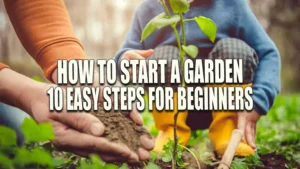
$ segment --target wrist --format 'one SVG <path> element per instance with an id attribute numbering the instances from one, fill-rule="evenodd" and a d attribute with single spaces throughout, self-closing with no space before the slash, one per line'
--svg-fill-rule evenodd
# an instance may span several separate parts
<path id="1" fill-rule="evenodd" d="M 18 79 L 18 73 L 14 72 L 13 70 L 7 69 L 2 69 L 0 72 L 0 101 L 10 105 L 13 106 L 17 106 L 18 98 L 19 100 L 18 94 L 19 96 L 21 84 L 16 82 L 16 79 Z"/>
<path id="2" fill-rule="evenodd" d="M 18 107 L 29 114 L 33 117 L 35 117 L 35 115 L 33 113 L 32 108 L 35 103 L 36 105 L 38 101 L 43 99 L 39 96 L 41 93 L 45 95 L 43 96 L 46 97 L 46 89 L 44 93 L 43 91 L 45 84 L 31 80 L 32 79 L 28 79 L 31 81 L 21 86 L 21 91 L 18 95 L 17 103 L 17 107 Z"/>
<path id="3" fill-rule="evenodd" d="M 12 70 L 8 69 L 2 69 L 0 72 L 0 101 L 19 108 L 31 115 L 30 106 L 30 104 L 35 93 L 35 88 L 39 88 L 41 84 L 27 77 L 17 73 Z"/>
<path id="4" fill-rule="evenodd" d="M 51 76 L 52 83 L 53 81 L 56 85 L 57 83 L 57 67 L 53 72 Z"/>
<path id="5" fill-rule="evenodd" d="M 6 81 L 7 83 L 6 78 L 7 77 L 8 77 L 7 75 L 10 70 L 5 68 L 4 68 L 0 70 L 0 83 L 1 81 L 0 86 L 0 102 L 2 102 L 12 105 L 11 100 L 8 96 L 9 96 L 9 91 L 7 91 L 7 90 L 6 86 L 7 88 Z"/>

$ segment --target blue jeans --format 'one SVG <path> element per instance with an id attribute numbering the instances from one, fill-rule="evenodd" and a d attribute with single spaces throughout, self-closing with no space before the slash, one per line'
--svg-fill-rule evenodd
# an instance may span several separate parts
<path id="1" fill-rule="evenodd" d="M 23 122 L 23 120 L 27 117 L 31 117 L 28 115 L 23 111 L 15 107 L 10 106 L 0 102 L 0 125 L 2 125 L 6 126 L 15 130 L 17 135 L 17 141 L 18 145 L 22 145 L 24 143 L 25 139 L 22 133 L 20 128 Z"/>

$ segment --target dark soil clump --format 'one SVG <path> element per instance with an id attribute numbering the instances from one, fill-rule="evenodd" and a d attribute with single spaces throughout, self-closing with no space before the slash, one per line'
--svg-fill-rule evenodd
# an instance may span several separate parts
<path id="1" fill-rule="evenodd" d="M 151 136 L 149 132 L 142 126 L 140 126 L 134 123 L 129 117 L 129 113 L 112 112 L 108 112 L 101 111 L 92 114 L 94 115 L 101 120 L 101 121 L 105 126 L 105 131 L 103 135 L 100 137 L 103 137 L 114 143 L 119 143 L 127 145 L 130 149 L 136 152 L 137 152 L 139 147 L 141 147 L 140 138 L 141 137 L 139 136 L 146 135 L 150 138 L 152 137 Z"/>
<path id="2" fill-rule="evenodd" d="M 263 167 L 256 167 L 259 169 L 284 169 L 289 168 L 286 166 L 290 163 L 284 156 L 280 155 L 270 154 L 266 154 L 268 155 L 262 155 L 260 156 L 261 160 L 265 166 Z M 296 168 L 300 168 L 300 167 L 299 163 L 295 163 L 296 167 L 297 166 Z"/>

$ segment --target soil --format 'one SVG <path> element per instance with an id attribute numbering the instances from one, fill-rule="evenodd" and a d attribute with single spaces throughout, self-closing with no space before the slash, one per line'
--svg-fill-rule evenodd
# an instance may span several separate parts
<path id="1" fill-rule="evenodd" d="M 288 160 L 283 157 L 284 156 L 272 154 L 268 154 L 266 155 L 262 155 L 260 156 L 261 160 L 264 164 L 264 167 L 260 167 L 250 168 L 248 169 L 285 169 L 287 168 L 287 164 L 289 164 Z M 185 167 L 182 168 L 194 169 L 198 169 L 198 168 L 194 159 L 189 153 L 185 152 L 184 151 L 183 158 L 184 160 L 188 165 Z M 169 163 L 164 163 L 163 161 L 159 160 L 158 159 L 155 163 L 162 169 L 172 169 L 171 162 Z M 144 166 L 147 165 L 147 162 L 143 163 L 140 163 L 132 165 L 129 165 L 129 169 L 144 169 Z M 200 163 L 201 167 L 201 169 L 213 169 L 217 168 L 219 163 L 216 162 L 213 166 L 204 164 L 205 163 Z M 298 164 L 296 168 L 300 168 L 300 164 Z"/>
<path id="2" fill-rule="evenodd" d="M 290 162 L 281 155 L 267 154 L 269 155 L 261 155 L 260 157 L 262 162 L 264 163 L 265 167 L 257 167 L 257 169 L 284 169 L 288 168 L 287 166 Z M 296 168 L 300 168 L 300 163 L 298 163 Z"/>
<path id="3" fill-rule="evenodd" d="M 152 137 L 148 131 L 143 127 L 136 124 L 129 118 L 129 113 L 113 112 L 104 112 L 101 108 L 99 112 L 93 114 L 101 120 L 105 126 L 105 132 L 102 137 L 106 138 L 110 141 L 127 145 L 130 149 L 136 152 L 141 145 L 140 140 L 140 136 L 146 135 L 150 138 Z M 261 160 L 264 164 L 264 167 L 256 167 L 256 169 L 287 169 L 286 165 L 290 162 L 281 155 L 269 154 L 267 155 L 260 155 Z M 184 151 L 183 157 L 184 161 L 188 164 L 187 168 L 192 169 L 198 169 L 195 159 L 188 153 Z M 162 169 L 171 169 L 172 167 L 171 162 L 167 163 L 163 162 L 162 160 L 158 159 L 155 163 Z M 136 169 L 143 169 L 148 162 L 142 162 L 134 164 L 129 165 L 129 168 Z M 217 168 L 218 164 L 217 163 L 213 166 L 207 165 L 201 162 L 201 169 L 212 169 Z M 299 163 L 297 168 L 300 168 Z"/>
<path id="4" fill-rule="evenodd" d="M 129 113 L 113 112 L 105 112 L 101 108 L 100 111 L 93 114 L 101 120 L 105 126 L 105 132 L 103 136 L 112 142 L 124 144 L 128 146 L 132 150 L 136 152 L 141 145 L 140 140 L 140 136 L 146 135 L 150 138 L 152 137 L 148 131 L 143 127 L 136 124 L 129 118 Z M 286 169 L 289 163 L 287 159 L 280 155 L 270 154 L 265 155 L 260 155 L 260 158 L 264 165 L 264 167 L 255 167 L 255 169 Z M 196 169 L 198 168 L 195 160 L 190 153 L 184 151 L 183 157 L 184 161 L 188 164 L 185 168 L 192 169 Z M 157 159 L 154 164 L 158 165 L 161 169 L 171 169 L 172 167 L 171 162 L 167 163 L 163 162 L 161 159 Z M 149 161 L 141 162 L 134 164 L 129 164 L 129 169 L 144 169 L 147 165 Z M 221 159 L 216 159 L 212 161 L 215 162 L 213 166 L 212 165 L 208 165 L 204 163 L 200 163 L 202 169 L 213 169 L 218 167 L 218 161 Z M 69 169 L 75 169 L 77 162 L 74 162 L 75 163 L 67 168 Z M 300 164 L 298 163 L 296 168 L 300 168 Z M 114 163 L 120 165 L 123 163 Z"/>
<path id="5" fill-rule="evenodd" d="M 135 152 L 137 152 L 139 147 L 141 147 L 140 138 L 140 136 L 145 135 L 146 135 L 150 138 L 152 137 L 148 131 L 142 126 L 140 126 L 134 123 L 129 117 L 129 113 L 111 112 L 105 112 L 101 110 L 92 114 L 96 116 L 96 117 L 100 119 L 101 121 L 105 126 L 105 131 L 103 135 L 100 137 L 104 137 L 110 141 L 116 143 L 124 144 L 128 146 L 128 148 L 129 148 Z"/>
<path id="6" fill-rule="evenodd" d="M 250 168 L 248 169 L 284 169 L 288 168 L 285 166 L 288 164 L 288 160 L 286 160 L 283 156 L 279 155 L 270 154 L 266 155 L 261 155 L 260 157 L 265 166 L 264 167 L 260 167 Z M 192 157 L 191 156 L 184 154 L 184 158 L 187 163 L 189 163 L 189 165 L 180 169 L 198 169 L 195 163 L 194 162 L 196 161 L 189 159 Z M 160 160 L 158 160 L 154 163 L 159 166 L 160 166 L 161 169 L 171 169 L 171 162 L 167 163 L 164 162 Z M 135 164 L 131 164 L 128 169 L 144 169 L 148 162 L 146 161 L 147 162 L 142 162 Z M 73 164 L 68 167 L 68 169 L 76 169 L 76 167 L 80 158 L 76 156 L 71 157 L 66 158 L 73 161 Z M 210 166 L 203 163 L 201 163 L 201 169 L 214 169 L 218 167 L 218 164 L 213 165 L 215 166 Z M 298 164 L 295 169 L 298 168 L 300 168 L 300 165 Z M 116 164 L 121 166 L 123 164 L 117 163 Z"/>

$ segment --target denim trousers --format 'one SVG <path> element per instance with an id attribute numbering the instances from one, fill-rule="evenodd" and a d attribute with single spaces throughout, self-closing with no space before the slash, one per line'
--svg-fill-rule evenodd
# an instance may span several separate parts
<path id="1" fill-rule="evenodd" d="M 17 141 L 18 145 L 22 145 L 25 141 L 25 139 L 22 133 L 20 128 L 22 124 L 24 119 L 30 117 L 30 116 L 23 111 L 17 108 L 0 102 L 0 125 L 1 125 L 14 129 L 16 133 L 17 137 Z"/>

